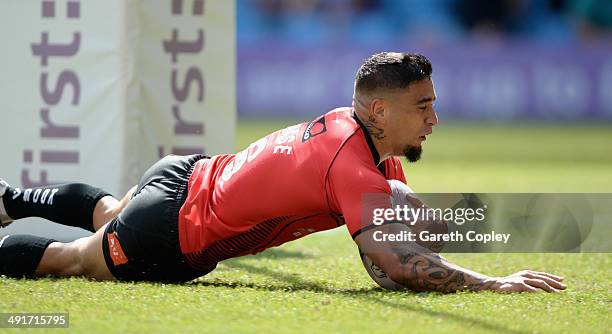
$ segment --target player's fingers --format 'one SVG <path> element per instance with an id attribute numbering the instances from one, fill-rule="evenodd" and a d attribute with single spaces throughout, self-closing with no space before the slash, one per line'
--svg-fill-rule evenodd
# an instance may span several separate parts
<path id="1" fill-rule="evenodd" d="M 535 288 L 527 284 L 522 284 L 520 292 L 536 292 L 539 291 Z"/>
<path id="2" fill-rule="evenodd" d="M 537 279 L 530 279 L 528 278 L 524 280 L 525 283 L 533 287 L 536 287 L 541 289 L 547 292 L 556 292 L 559 291 L 549 285 L 545 282 L 541 280 Z"/>
<path id="3" fill-rule="evenodd" d="M 538 274 L 536 277 L 544 281 L 556 289 L 560 289 L 563 290 L 567 288 L 567 286 L 563 283 L 560 281 L 545 275 Z"/>
<path id="4" fill-rule="evenodd" d="M 545 272 L 531 271 L 531 270 L 528 272 L 535 274 L 545 276 L 555 280 L 559 282 L 563 281 L 564 279 L 564 277 L 547 273 Z"/>
<path id="5" fill-rule="evenodd" d="M 531 273 L 528 273 L 524 275 L 524 277 L 541 280 L 545 282 L 552 287 L 556 289 L 560 289 L 562 290 L 566 289 L 566 285 L 558 281 L 543 275 Z"/>

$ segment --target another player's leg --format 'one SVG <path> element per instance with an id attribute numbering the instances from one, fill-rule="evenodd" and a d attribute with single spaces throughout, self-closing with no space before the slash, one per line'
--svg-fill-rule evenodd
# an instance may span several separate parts
<path id="1" fill-rule="evenodd" d="M 49 275 L 58 276 L 82 276 L 99 280 L 113 280 L 114 278 L 107 267 L 103 254 L 102 242 L 105 229 L 101 229 L 93 235 L 79 239 L 69 243 L 62 243 L 46 238 L 28 235 L 9 235 L 0 240 L 0 274 L 15 278 L 43 276 Z"/>
<path id="2" fill-rule="evenodd" d="M 78 239 L 69 243 L 54 242 L 49 245 L 35 271 L 35 276 L 82 276 L 93 279 L 100 280 L 113 280 L 115 279 L 109 270 L 104 259 L 102 243 L 103 242 L 104 228 L 100 228 L 96 233 L 90 236 Z"/>
<path id="3" fill-rule="evenodd" d="M 118 216 L 121 211 L 126 207 L 133 195 L 137 187 L 138 186 L 134 186 L 127 192 L 121 200 L 117 200 L 114 196 L 104 196 L 96 203 L 93 214 L 93 218 L 92 222 L 94 230 L 97 231 L 103 226 L 110 221 Z"/>
<path id="4" fill-rule="evenodd" d="M 120 201 L 102 189 L 79 183 L 74 183 L 27 189 L 23 189 L 10 187 L 7 183 L 0 179 L 0 226 L 6 226 L 14 220 L 29 217 L 41 217 L 60 224 L 82 228 L 92 232 L 96 231 L 103 225 L 118 215 L 129 200 L 134 188 Z"/>

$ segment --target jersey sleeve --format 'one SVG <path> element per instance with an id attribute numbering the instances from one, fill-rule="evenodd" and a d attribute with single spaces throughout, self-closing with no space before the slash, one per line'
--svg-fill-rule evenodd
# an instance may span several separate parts
<path id="1" fill-rule="evenodd" d="M 375 165 L 369 151 L 360 152 L 351 149 L 349 144 L 344 146 L 338 154 L 330 167 L 326 185 L 330 208 L 342 215 L 349 231 L 354 238 L 375 223 L 375 210 L 391 208 L 391 190 L 385 177 Z"/>

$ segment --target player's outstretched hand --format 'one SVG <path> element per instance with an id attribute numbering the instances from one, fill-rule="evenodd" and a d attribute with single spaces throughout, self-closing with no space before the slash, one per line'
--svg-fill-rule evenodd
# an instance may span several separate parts
<path id="1" fill-rule="evenodd" d="M 505 277 L 495 278 L 496 282 L 491 286 L 490 290 L 509 293 L 510 292 L 536 292 L 540 289 L 549 292 L 558 292 L 567 288 L 562 282 L 564 278 L 559 276 L 543 272 L 528 270 L 524 270 Z"/>

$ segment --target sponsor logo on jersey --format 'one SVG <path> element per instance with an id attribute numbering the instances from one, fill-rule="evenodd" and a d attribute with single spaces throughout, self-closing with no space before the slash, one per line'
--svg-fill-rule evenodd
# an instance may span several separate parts
<path id="1" fill-rule="evenodd" d="M 319 135 L 325 132 L 326 132 L 326 130 L 325 117 L 323 116 L 309 123 L 304 133 L 302 138 L 302 142 L 304 142 L 315 136 Z"/>

